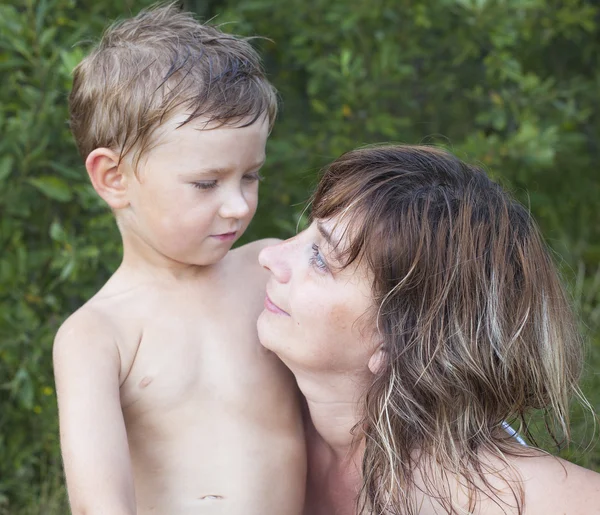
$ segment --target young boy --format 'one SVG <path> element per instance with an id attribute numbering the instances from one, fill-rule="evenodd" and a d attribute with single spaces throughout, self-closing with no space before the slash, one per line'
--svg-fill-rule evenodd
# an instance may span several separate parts
<path id="1" fill-rule="evenodd" d="M 70 102 L 72 128 L 94 188 L 115 214 L 123 241 L 123 262 L 99 292 L 65 322 L 57 334 L 53 353 L 60 414 L 61 446 L 73 515 L 157 514 L 298 515 L 302 510 L 306 469 L 302 425 L 295 382 L 285 367 L 258 343 L 255 323 L 263 308 L 265 277 L 256 256 L 266 242 L 255 242 L 230 252 L 231 245 L 242 235 L 257 208 L 259 171 L 265 159 L 265 143 L 276 112 L 276 96 L 263 73 L 258 56 L 246 41 L 200 24 L 190 16 L 166 5 L 109 28 L 96 49 L 76 68 Z"/>

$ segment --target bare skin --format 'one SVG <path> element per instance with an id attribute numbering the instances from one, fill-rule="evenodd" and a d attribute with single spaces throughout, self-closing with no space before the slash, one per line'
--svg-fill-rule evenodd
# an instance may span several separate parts
<path id="1" fill-rule="evenodd" d="M 234 240 L 244 231 L 256 209 L 258 188 L 257 169 L 262 165 L 268 128 L 265 120 L 244 128 L 232 127 L 202 130 L 192 124 L 177 128 L 178 118 L 166 125 L 161 143 L 150 154 L 139 179 L 109 149 L 96 149 L 86 163 L 94 187 L 116 212 L 125 252 L 121 266 L 101 290 L 64 323 L 56 337 L 54 355 L 63 459 L 73 515 L 218 515 L 300 515 L 304 500 L 306 470 L 305 445 L 295 379 L 274 354 L 259 345 L 255 322 L 262 309 L 267 276 L 257 263 L 257 255 L 266 242 L 259 241 L 229 252 Z"/>
<path id="2" fill-rule="evenodd" d="M 59 337 L 66 338 L 73 334 L 89 335 L 76 346 L 67 344 L 57 349 L 57 368 L 65 373 L 56 375 L 60 399 L 63 454 L 72 500 L 86 499 L 91 488 L 99 499 L 116 491 L 115 484 L 123 494 L 109 512 L 148 514 L 297 514 L 304 492 L 304 447 L 293 378 L 274 355 L 258 345 L 254 324 L 260 311 L 264 276 L 254 266 L 260 242 L 231 252 L 225 259 L 194 281 L 132 280 L 126 277 L 127 270 L 119 270 L 104 288 L 68 321 Z M 86 474 L 76 474 L 92 463 Z M 77 374 L 67 374 L 66 369 L 77 370 Z"/>
<path id="3" fill-rule="evenodd" d="M 594 515 L 600 513 L 600 476 L 596 473 L 555 457 L 531 449 L 529 456 L 509 457 L 508 460 L 522 482 L 524 498 L 522 515 Z M 346 449 L 332 447 L 315 429 L 310 420 L 307 425 L 308 459 L 308 480 L 304 515 L 357 515 L 357 501 L 362 483 L 360 470 L 363 448 L 361 443 L 353 442 L 349 431 Z M 468 498 L 458 478 L 450 478 L 448 485 L 454 502 L 468 513 L 479 515 L 518 515 L 513 494 L 506 484 L 494 476 L 488 474 L 487 481 L 498 489 L 496 500 L 480 495 L 474 511 L 468 511 Z M 421 515 L 444 515 L 448 512 L 431 497 L 418 492 L 417 504 Z M 523 453 L 522 447 L 516 451 Z M 480 485 L 485 492 L 485 487 Z"/>
<path id="4" fill-rule="evenodd" d="M 328 265 L 336 260 L 328 243 L 333 225 L 316 220 L 308 229 L 289 240 L 263 250 L 259 256 L 260 263 L 272 273 L 266 288 L 269 301 L 258 322 L 261 344 L 275 352 L 293 372 L 306 401 L 305 415 L 308 462 L 308 473 L 305 515 L 356 515 L 358 498 L 362 485 L 361 469 L 365 444 L 355 428 L 362 418 L 360 412 L 361 400 L 385 356 L 374 333 L 368 331 L 368 317 L 364 316 L 371 303 L 368 272 L 355 264 L 340 271 Z M 528 457 L 506 457 L 522 484 L 524 495 L 524 515 L 600 515 L 600 474 L 591 471 L 532 449 L 528 451 L 515 442 L 515 448 L 519 453 L 530 452 Z M 500 490 L 501 503 L 496 503 L 482 495 L 474 511 L 464 511 L 481 515 L 517 515 L 514 498 L 506 486 L 491 473 L 486 480 Z M 418 491 L 416 500 L 421 515 L 441 515 L 447 513 L 435 499 Z M 449 478 L 449 489 L 456 504 L 467 509 L 468 500 L 458 478 Z M 419 470 L 414 470 L 418 485 Z"/>

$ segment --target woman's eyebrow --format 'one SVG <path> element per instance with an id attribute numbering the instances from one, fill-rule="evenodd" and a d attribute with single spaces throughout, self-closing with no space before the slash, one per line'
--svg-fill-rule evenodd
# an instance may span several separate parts
<path id="1" fill-rule="evenodd" d="M 334 237 L 332 235 L 325 227 L 322 223 L 317 221 L 316 226 L 319 232 L 328 245 L 330 250 L 328 251 L 329 257 L 339 264 L 343 263 L 342 252 L 339 247 L 339 241 L 334 241 Z"/>
<path id="2" fill-rule="evenodd" d="M 328 232 L 321 222 L 316 222 L 316 226 L 318 230 L 321 235 L 325 240 L 330 247 L 336 247 L 333 243 L 331 234 Z"/>
<path id="3" fill-rule="evenodd" d="M 329 232 L 321 222 L 316 222 L 317 229 L 330 248 L 330 252 L 334 259 L 340 261 L 342 254 L 340 247 L 340 240 L 336 237 L 333 236 L 331 232 Z"/>

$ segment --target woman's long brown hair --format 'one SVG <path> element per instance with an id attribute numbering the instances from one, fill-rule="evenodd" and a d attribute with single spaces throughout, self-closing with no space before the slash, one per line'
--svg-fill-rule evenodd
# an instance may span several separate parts
<path id="1" fill-rule="evenodd" d="M 569 402 L 573 394 L 581 396 L 577 384 L 582 364 L 582 344 L 574 317 L 550 254 L 530 213 L 479 168 L 468 165 L 446 151 L 435 148 L 397 145 L 363 148 L 346 153 L 326 168 L 312 202 L 312 219 L 335 219 L 344 223 L 346 238 L 342 249 L 345 266 L 358 259 L 367 265 L 373 277 L 374 321 L 383 340 L 387 359 L 364 398 L 364 419 L 359 427 L 366 444 L 363 465 L 363 484 L 359 512 L 379 514 L 416 514 L 422 494 L 429 496 L 447 513 L 472 512 L 482 496 L 523 513 L 523 488 L 507 457 L 521 452 L 501 426 L 507 420 L 521 420 L 520 430 L 528 435 L 527 416 L 532 410 L 543 410 L 551 436 L 558 442 L 569 438 Z M 467 495 L 467 505 L 457 506 L 449 478 L 457 478 Z M 498 494 L 498 481 L 490 482 L 495 477 L 512 493 L 510 501 Z"/>

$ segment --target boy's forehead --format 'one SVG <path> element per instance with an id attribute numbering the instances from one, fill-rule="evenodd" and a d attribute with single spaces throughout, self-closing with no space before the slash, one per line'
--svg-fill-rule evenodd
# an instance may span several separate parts
<path id="1" fill-rule="evenodd" d="M 268 134 L 268 127 L 269 123 L 267 114 L 265 113 L 255 120 L 251 118 L 243 119 L 235 119 L 227 121 L 218 121 L 208 115 L 195 117 L 190 120 L 190 113 L 180 112 L 167 119 L 156 131 L 156 138 L 161 140 L 178 139 L 183 129 L 190 131 L 193 130 L 202 133 L 210 133 L 227 131 L 233 133 L 248 128 L 250 128 L 259 132 L 265 130 Z"/>
<path id="2" fill-rule="evenodd" d="M 193 164 L 197 169 L 208 169 L 225 171 L 232 168 L 237 168 L 242 165 L 246 168 L 261 166 L 265 159 L 265 147 L 268 134 L 268 121 L 265 116 L 249 125 L 244 126 L 244 122 L 233 124 L 220 124 L 213 122 L 207 123 L 207 119 L 194 119 L 186 123 L 189 116 L 185 113 L 180 113 L 165 121 L 156 132 L 154 138 L 154 144 L 149 151 L 149 158 L 160 158 L 161 154 L 169 158 L 175 166 L 176 163 L 186 164 L 186 169 Z"/>

